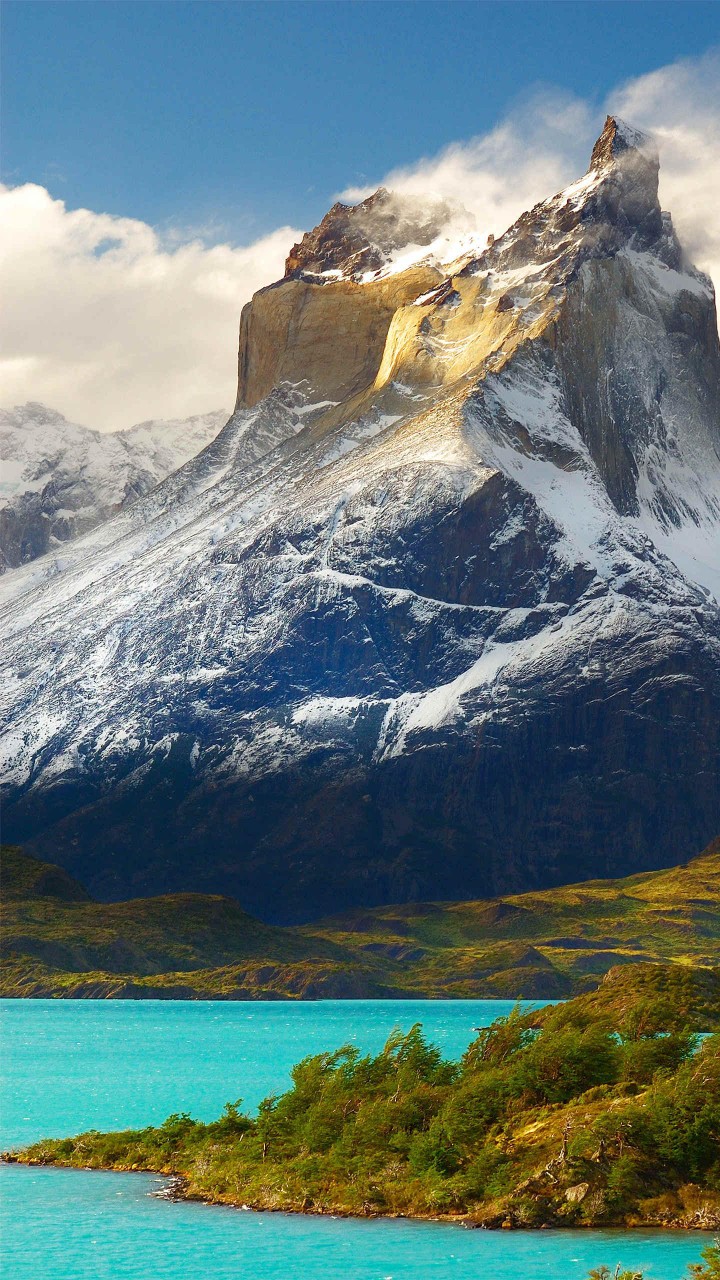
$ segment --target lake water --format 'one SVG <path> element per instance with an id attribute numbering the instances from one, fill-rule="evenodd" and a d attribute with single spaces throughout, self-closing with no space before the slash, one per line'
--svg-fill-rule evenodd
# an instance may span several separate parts
<path id="1" fill-rule="evenodd" d="M 591 1266 L 621 1262 L 659 1280 L 682 1280 L 688 1262 L 697 1259 L 706 1236 L 700 1233 L 584 1232 L 491 1233 L 442 1224 L 301 1217 L 165 1202 L 148 1194 L 161 1183 L 151 1175 L 113 1174 L 6 1166 L 1 1171 L 4 1275 L 15 1280 L 283 1280 L 402 1280 L 455 1276 L 470 1280 L 583 1280 Z M 186 1111 L 203 1120 L 215 1117 L 226 1101 L 242 1096 L 250 1107 L 287 1085 L 290 1066 L 302 1056 L 351 1041 L 364 1050 L 377 1051 L 396 1024 L 406 1029 L 418 1020 L 447 1056 L 458 1056 L 473 1037 L 473 1031 L 512 1007 L 503 1001 L 347 1001 L 292 1004 L 285 1003 L 1 1001 L 3 1087 L 0 1132 L 3 1147 L 89 1128 L 118 1128 L 159 1121 L 172 1111 Z"/>

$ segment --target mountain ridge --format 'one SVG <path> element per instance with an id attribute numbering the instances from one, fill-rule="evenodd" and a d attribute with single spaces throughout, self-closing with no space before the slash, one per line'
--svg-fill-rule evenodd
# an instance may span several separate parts
<path id="1" fill-rule="evenodd" d="M 0 410 L 0 459 L 3 465 L 0 486 L 0 571 L 8 571 L 39 556 L 60 549 L 67 540 L 89 530 L 149 490 L 208 444 L 226 423 L 228 414 L 222 410 L 183 419 L 145 421 L 126 429 L 105 433 L 70 422 L 60 413 L 37 401 Z"/>

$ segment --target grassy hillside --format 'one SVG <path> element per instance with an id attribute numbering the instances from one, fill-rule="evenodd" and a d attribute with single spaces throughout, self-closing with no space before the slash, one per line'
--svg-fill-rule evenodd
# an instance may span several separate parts
<path id="1" fill-rule="evenodd" d="M 37 899 L 47 899 L 71 902 L 89 902 L 90 898 L 85 889 L 62 868 L 39 861 L 22 853 L 16 846 L 1 846 L 0 851 L 0 892 L 3 902 Z"/>
<path id="2" fill-rule="evenodd" d="M 182 1194 L 198 1199 L 270 1209 L 373 1215 L 461 1216 L 487 1226 L 669 1225 L 720 1227 L 720 1034 L 703 1039 L 691 1032 L 720 1027 L 720 975 L 653 965 L 611 970 L 597 993 L 525 1015 L 517 1011 L 481 1032 L 459 1063 L 446 1062 L 416 1026 L 406 1035 L 395 1032 L 377 1057 L 362 1057 L 353 1045 L 308 1058 L 293 1068 L 291 1090 L 263 1102 L 254 1118 L 231 1102 L 217 1122 L 203 1125 L 187 1115 L 173 1115 L 158 1128 L 38 1142 L 19 1156 L 21 1161 L 109 1169 L 146 1169 L 179 1175 Z"/>
<path id="3" fill-rule="evenodd" d="M 11 996 L 218 998 L 223 999 L 411 996 L 564 998 L 593 988 L 611 967 L 650 961 L 710 967 L 720 956 L 720 840 L 685 866 L 614 881 L 600 881 L 480 902 L 408 904 L 353 912 L 298 928 L 271 927 L 248 915 L 235 900 L 218 896 L 181 894 L 109 904 L 95 903 L 65 871 L 27 857 L 15 848 L 2 851 L 2 961 L 0 995 Z"/>
<path id="4" fill-rule="evenodd" d="M 389 959 L 403 960 L 430 991 L 456 996 L 475 994 L 472 988 L 481 983 L 485 995 L 567 996 L 592 985 L 614 965 L 656 960 L 712 966 L 720 955 L 720 843 L 718 839 L 701 855 L 682 867 L 610 881 L 596 881 L 487 901 L 406 905 L 346 914 L 312 926 L 314 933 Z"/>

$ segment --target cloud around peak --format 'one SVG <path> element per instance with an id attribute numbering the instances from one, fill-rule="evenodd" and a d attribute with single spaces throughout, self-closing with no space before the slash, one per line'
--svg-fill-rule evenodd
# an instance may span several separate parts
<path id="1" fill-rule="evenodd" d="M 671 212 L 681 240 L 696 264 L 712 276 L 720 290 L 720 50 L 711 50 L 701 58 L 679 61 L 619 86 L 599 105 L 545 87 L 524 98 L 490 133 L 446 146 L 440 153 L 381 176 L 379 182 L 390 189 L 415 194 L 426 192 L 461 203 L 474 215 L 479 234 L 502 234 L 524 210 L 559 190 L 586 171 L 593 144 L 608 112 L 655 136 L 661 159 L 660 200 Z M 347 189 L 343 199 L 362 199 L 373 187 Z"/>
<path id="2" fill-rule="evenodd" d="M 713 49 L 700 59 L 682 60 L 627 83 L 610 96 L 610 108 L 639 127 L 653 133 L 660 151 L 660 197 L 663 207 L 670 211 L 684 247 L 698 266 L 712 276 L 716 289 L 720 294 L 720 50 Z"/>

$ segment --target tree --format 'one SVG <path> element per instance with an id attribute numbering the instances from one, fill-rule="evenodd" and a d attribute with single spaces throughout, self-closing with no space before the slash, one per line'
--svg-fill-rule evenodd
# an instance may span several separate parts
<path id="1" fill-rule="evenodd" d="M 720 1236 L 701 1252 L 702 1263 L 693 1264 L 689 1265 L 689 1277 L 693 1280 L 720 1280 Z"/>

